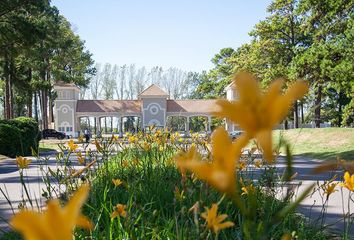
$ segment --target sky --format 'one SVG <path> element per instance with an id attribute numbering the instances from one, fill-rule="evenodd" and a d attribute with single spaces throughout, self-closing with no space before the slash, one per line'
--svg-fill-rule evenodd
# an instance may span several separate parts
<path id="1" fill-rule="evenodd" d="M 52 4 L 58 8 L 61 14 L 65 16 L 71 23 L 74 31 L 86 42 L 85 46 L 93 55 L 93 59 L 99 63 L 108 63 L 121 65 L 126 64 L 135 64 L 140 67 L 145 66 L 149 68 L 160 65 L 164 68 L 175 67 L 188 71 L 197 71 L 208 70 L 213 67 L 211 60 L 222 48 L 229 47 L 236 48 L 250 41 L 248 34 L 255 24 L 267 16 L 266 8 L 270 4 L 270 0 L 150 0 L 52 0 Z"/>

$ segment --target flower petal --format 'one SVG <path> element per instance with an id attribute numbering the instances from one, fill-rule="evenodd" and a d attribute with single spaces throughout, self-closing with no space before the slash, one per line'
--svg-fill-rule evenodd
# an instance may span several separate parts
<path id="1" fill-rule="evenodd" d="M 256 139 L 260 145 L 263 151 L 264 158 L 266 159 L 268 163 L 273 163 L 273 159 L 272 142 L 272 134 L 271 129 L 269 130 L 264 130 L 257 133 L 256 138 Z"/>

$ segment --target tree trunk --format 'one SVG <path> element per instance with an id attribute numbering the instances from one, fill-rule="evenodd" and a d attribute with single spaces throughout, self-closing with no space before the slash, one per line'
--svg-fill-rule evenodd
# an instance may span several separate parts
<path id="1" fill-rule="evenodd" d="M 27 103 L 27 117 L 28 117 L 32 118 L 32 114 L 33 116 L 32 111 L 32 96 L 30 96 L 29 98 L 28 96 Z"/>
<path id="2" fill-rule="evenodd" d="M 27 99 L 27 115 L 28 117 L 32 117 L 32 99 L 33 95 L 34 94 L 30 93 Z M 30 68 L 28 72 L 28 78 L 29 82 L 31 81 L 32 77 L 32 69 Z M 31 90 L 30 92 L 32 92 Z"/>
<path id="3" fill-rule="evenodd" d="M 294 128 L 299 128 L 299 123 L 298 108 L 298 102 L 299 101 L 295 100 L 294 105 L 294 110 L 293 108 L 294 114 Z"/>
<path id="4" fill-rule="evenodd" d="M 338 106 L 338 127 L 341 127 L 342 123 L 342 95 L 343 97 L 342 91 L 339 91 Z"/>
<path id="5" fill-rule="evenodd" d="M 5 119 L 10 119 L 11 114 L 10 105 L 10 79 L 9 66 L 7 56 L 5 56 L 4 72 L 5 84 L 5 95 L 4 104 L 5 108 L 4 110 L 5 114 L 4 115 Z"/>
<path id="6" fill-rule="evenodd" d="M 319 83 L 318 82 L 317 89 L 315 103 L 315 126 L 316 128 L 320 128 L 321 118 L 321 105 L 322 89 L 322 85 Z"/>
<path id="7" fill-rule="evenodd" d="M 14 118 L 14 105 L 13 88 L 13 80 L 14 66 L 12 60 L 10 60 L 9 65 L 10 66 L 9 71 L 9 103 L 9 107 L 10 119 Z"/>
<path id="8" fill-rule="evenodd" d="M 283 123 L 283 127 L 286 131 L 288 128 L 288 121 L 286 118 Z"/>
<path id="9" fill-rule="evenodd" d="M 34 107 L 35 115 L 35 119 L 37 122 L 37 124 L 39 120 L 38 115 L 38 104 L 37 93 L 35 90 L 34 95 Z"/>
<path id="10" fill-rule="evenodd" d="M 41 92 L 41 97 L 42 109 L 41 107 L 42 113 L 42 121 L 43 129 L 47 129 L 48 127 L 48 114 L 47 107 L 48 109 L 47 102 L 48 104 L 47 99 L 47 91 L 46 89 L 42 89 Z"/>
<path id="11" fill-rule="evenodd" d="M 301 116 L 301 123 L 304 124 L 305 123 L 304 120 L 304 112 L 303 109 L 304 111 L 303 107 L 304 109 L 303 102 L 303 101 L 300 102 Z"/>

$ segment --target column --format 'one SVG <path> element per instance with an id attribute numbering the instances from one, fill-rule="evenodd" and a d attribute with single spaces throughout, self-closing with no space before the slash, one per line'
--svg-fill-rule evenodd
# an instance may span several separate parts
<path id="1" fill-rule="evenodd" d="M 123 137 L 123 117 L 119 117 L 119 137 Z"/>
<path id="2" fill-rule="evenodd" d="M 210 133 L 211 132 L 212 118 L 211 116 L 208 116 L 208 127 L 207 132 Z"/>
<path id="3" fill-rule="evenodd" d="M 95 133 L 97 136 L 98 132 L 100 132 L 101 131 L 100 126 L 100 118 L 99 117 L 95 117 Z"/>
<path id="4" fill-rule="evenodd" d="M 189 127 L 190 121 L 189 123 L 189 118 L 187 115 L 186 120 L 186 125 L 185 130 L 188 135 L 189 133 Z"/>

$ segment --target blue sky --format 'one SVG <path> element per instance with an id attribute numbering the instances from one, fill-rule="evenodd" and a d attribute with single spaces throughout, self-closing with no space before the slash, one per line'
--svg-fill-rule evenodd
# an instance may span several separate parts
<path id="1" fill-rule="evenodd" d="M 235 0 L 123 0 L 53 0 L 52 4 L 58 7 L 60 11 L 72 24 L 75 31 L 86 41 L 86 45 L 96 62 L 122 65 L 134 63 L 138 66 L 160 66 L 167 68 L 171 66 L 193 71 L 209 70 L 213 66 L 210 60 L 221 48 L 228 47 L 236 48 L 250 40 L 248 33 L 255 24 L 267 16 L 266 9 L 271 0 L 251 0 L 247 1 Z"/>

